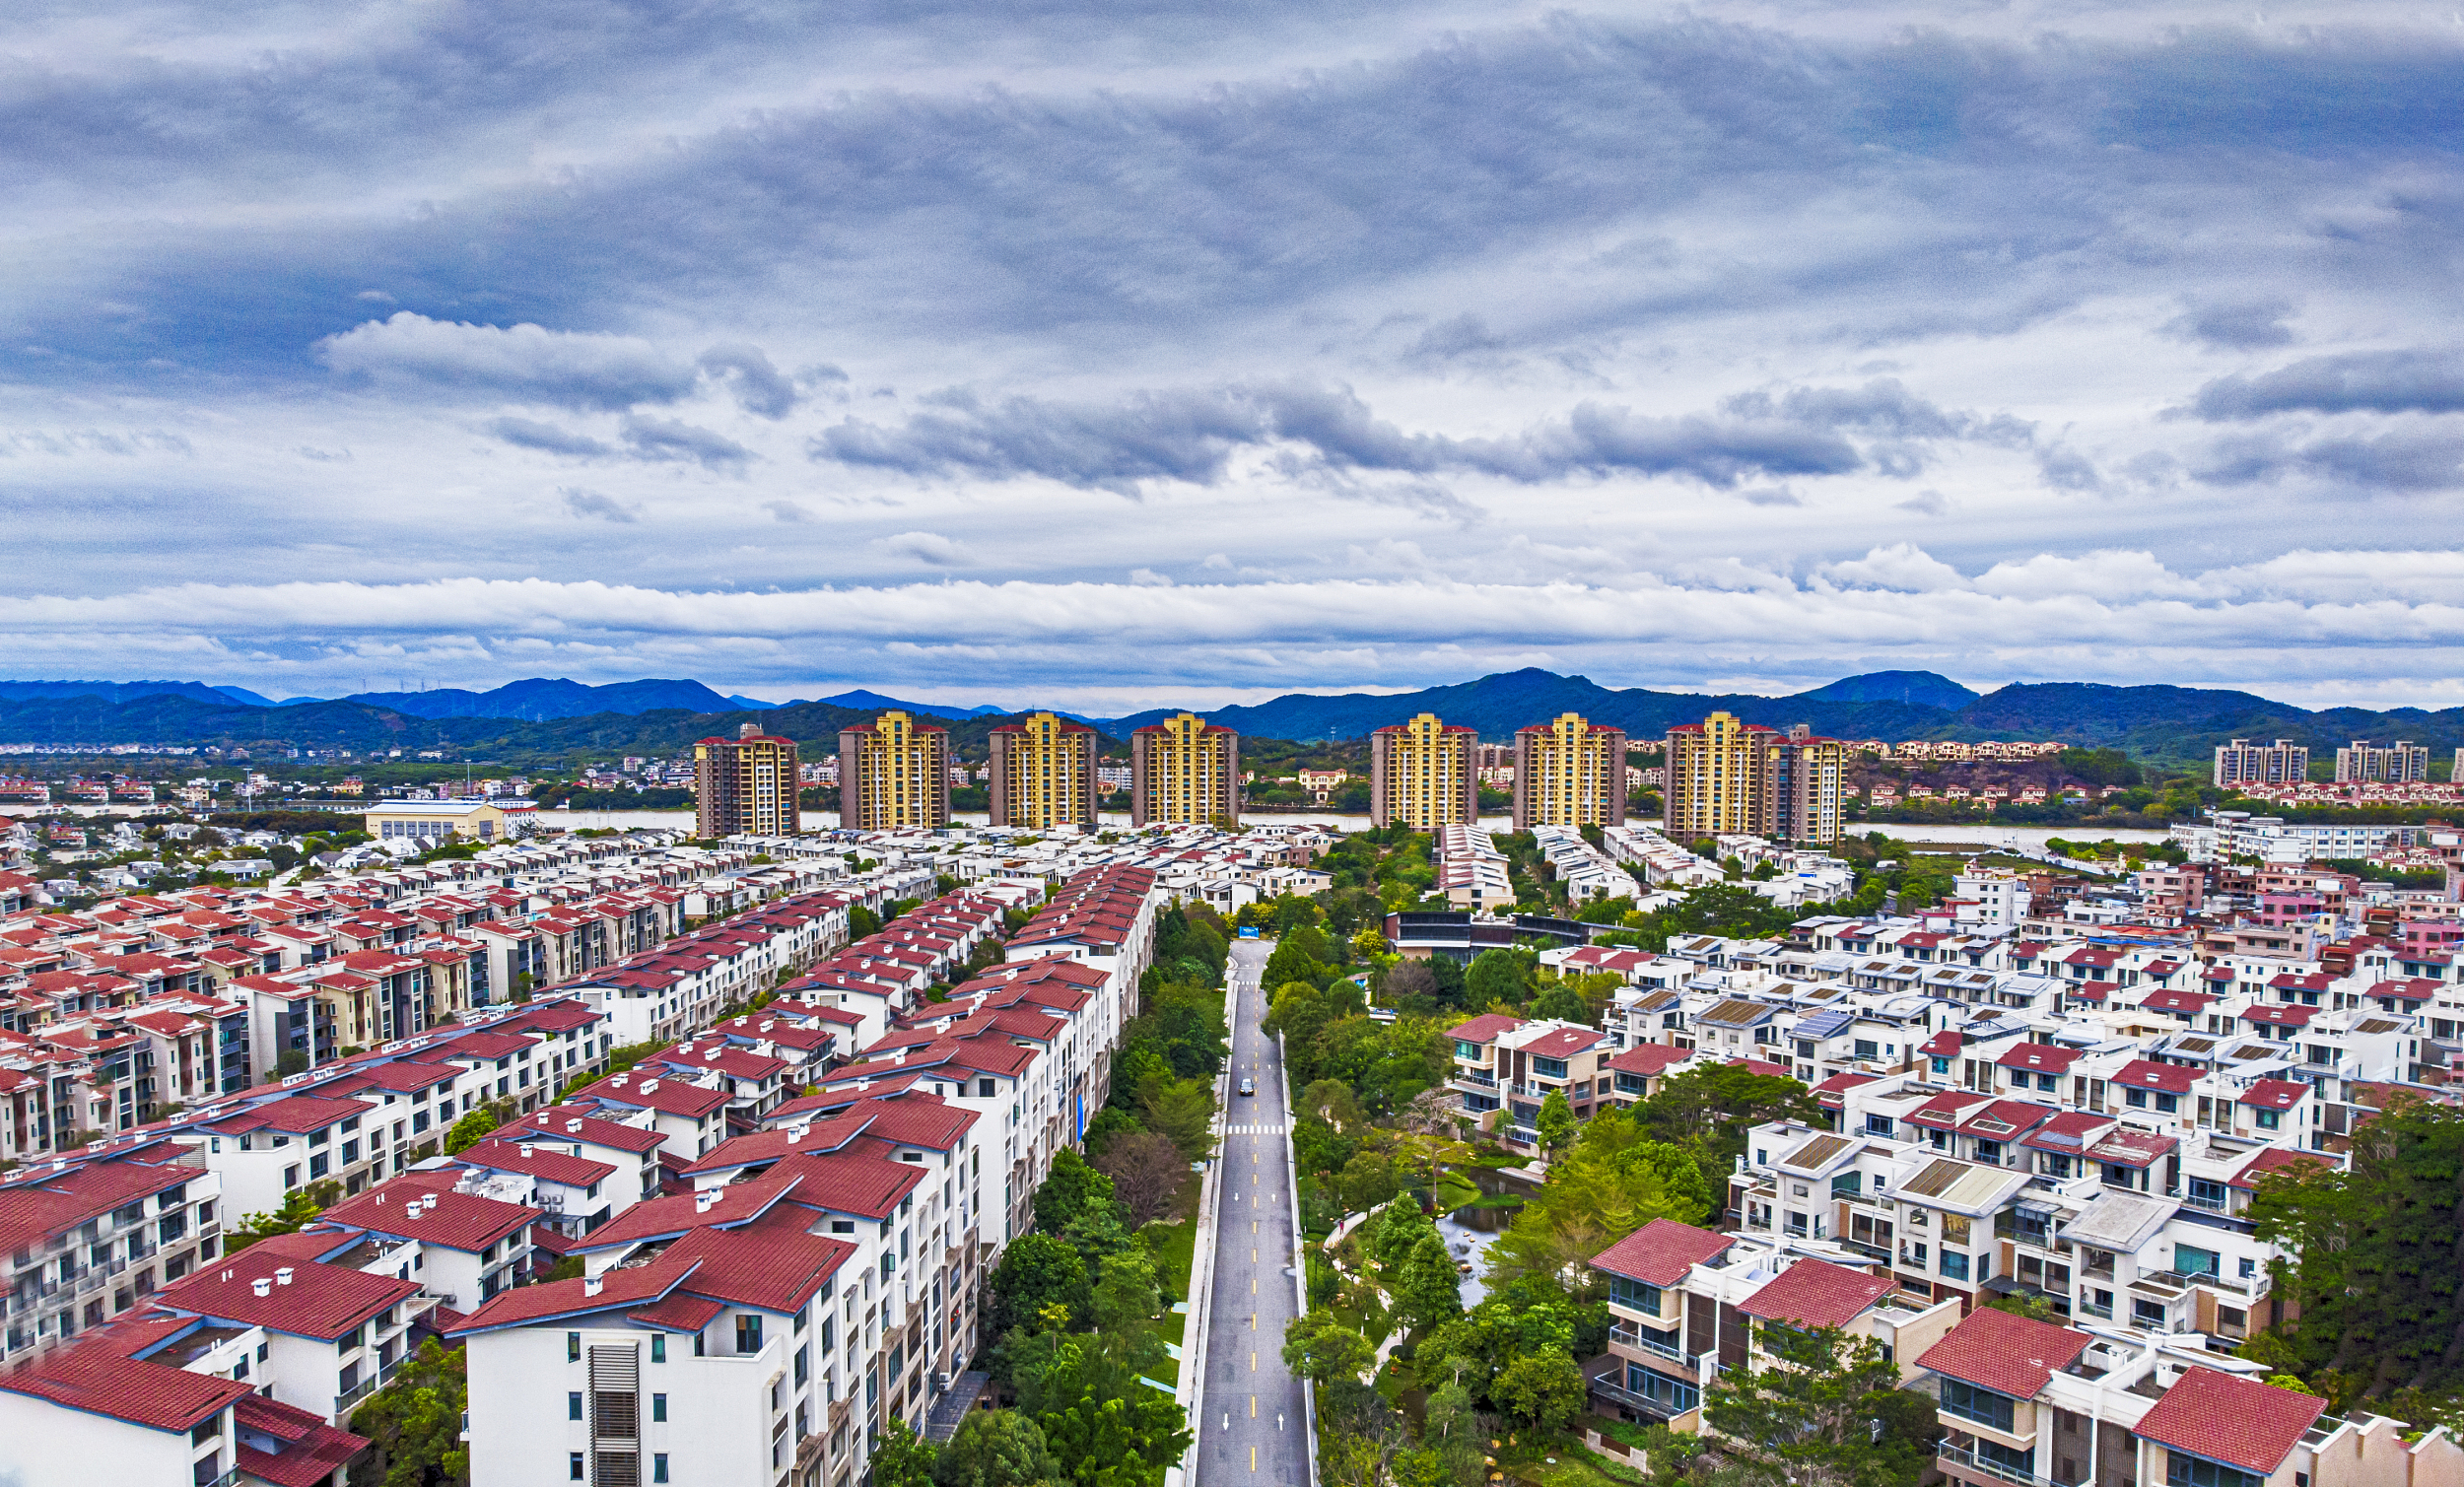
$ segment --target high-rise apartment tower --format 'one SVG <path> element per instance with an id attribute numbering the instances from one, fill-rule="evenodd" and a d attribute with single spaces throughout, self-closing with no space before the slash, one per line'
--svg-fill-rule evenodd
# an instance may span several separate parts
<path id="1" fill-rule="evenodd" d="M 1414 831 L 1432 831 L 1447 825 L 1472 825 L 1476 821 L 1477 734 L 1474 728 L 1445 725 L 1434 714 L 1422 712 L 1405 723 L 1375 729 L 1370 736 L 1371 770 L 1371 817 L 1373 826 L 1401 825 Z"/>
<path id="2" fill-rule="evenodd" d="M 801 829 L 798 808 L 798 746 L 792 739 L 763 734 L 757 723 L 741 723 L 736 739 L 710 737 L 695 744 L 697 837 L 715 839 L 736 834 L 792 835 Z"/>
<path id="3" fill-rule="evenodd" d="M 1626 736 L 1622 729 L 1593 725 L 1576 713 L 1566 712 L 1546 722 L 1519 729 L 1514 753 L 1513 829 L 1524 833 L 1536 826 L 1575 827 L 1623 825 L 1625 817 L 1625 770 Z"/>
<path id="4" fill-rule="evenodd" d="M 1770 728 L 1745 724 L 1726 711 L 1716 711 L 1703 722 L 1672 728 L 1665 739 L 1664 826 L 1669 835 L 1681 842 L 1733 833 L 1814 845 L 1832 845 L 1840 833 L 1840 796 L 1846 750 L 1841 741 L 1795 731 L 1785 736 Z"/>
<path id="5" fill-rule="evenodd" d="M 1184 712 L 1131 733 L 1131 826 L 1238 821 L 1242 804 L 1238 734 L 1232 729 L 1211 725 L 1192 713 Z"/>
<path id="6" fill-rule="evenodd" d="M 935 724 L 921 722 L 901 710 L 882 713 L 874 723 L 851 726 L 840 731 L 841 826 L 856 830 L 887 830 L 909 827 L 940 827 L 950 823 L 949 742 L 947 730 Z"/>
<path id="7" fill-rule="evenodd" d="M 1075 824 L 1092 830 L 1096 821 L 1096 777 L 1097 733 L 1093 727 L 1045 711 L 993 727 L 990 733 L 990 804 L 992 825 L 1041 829 Z"/>

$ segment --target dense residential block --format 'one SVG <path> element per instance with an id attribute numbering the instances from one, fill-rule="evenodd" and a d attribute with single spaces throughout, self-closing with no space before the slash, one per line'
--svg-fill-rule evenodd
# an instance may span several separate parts
<path id="1" fill-rule="evenodd" d="M 1769 728 L 1746 724 L 1723 711 L 1715 711 L 1702 723 L 1673 727 L 1665 738 L 1664 821 L 1667 833 L 1683 841 L 1743 834 L 1814 845 L 1829 845 L 1837 841 L 1842 823 L 1840 800 L 1848 747 L 1838 740 L 1814 736 L 1802 726 L 1783 734 Z"/>

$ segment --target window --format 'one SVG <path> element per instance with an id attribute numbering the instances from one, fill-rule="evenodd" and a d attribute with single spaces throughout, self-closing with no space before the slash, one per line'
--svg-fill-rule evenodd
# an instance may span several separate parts
<path id="1" fill-rule="evenodd" d="M 2264 1479 L 2256 1474 L 2168 1449 L 2166 1487 L 2263 1487 Z"/>
<path id="2" fill-rule="evenodd" d="M 1865 1118 L 1865 1130 L 1867 1134 L 1884 1138 L 1890 1138 L 1894 1123 L 1887 1115 L 1870 1114 Z"/>
<path id="3" fill-rule="evenodd" d="M 666 1393 L 660 1392 L 651 1395 L 651 1419 L 653 1423 L 665 1423 L 668 1419 L 668 1403 Z"/>
<path id="4" fill-rule="evenodd" d="M 568 1391 L 568 1420 L 579 1421 L 584 1419 L 582 1394 L 579 1391 Z"/>
<path id="5" fill-rule="evenodd" d="M 2148 1092 L 2142 1089 L 2133 1088 L 2125 1091 L 2125 1102 L 2127 1106 L 2137 1109 L 2146 1109 L 2149 1103 Z"/>
<path id="6" fill-rule="evenodd" d="M 569 1453 L 569 1480 L 578 1481 L 584 1481 L 584 1459 L 582 1452 Z"/>
<path id="7" fill-rule="evenodd" d="M 1941 1412 L 2008 1432 L 2014 1429 L 2015 1400 L 2010 1396 L 1944 1376 L 1941 1380 Z"/>
<path id="8" fill-rule="evenodd" d="M 2262 1110 L 2255 1113 L 2254 1118 L 2257 1128 L 2265 1130 L 2278 1130 L 2281 1126 L 2281 1112 Z"/>
<path id="9" fill-rule="evenodd" d="M 222 1412 L 218 1412 L 192 1429 L 191 1434 L 192 1445 L 202 1445 L 208 1441 L 218 1439 L 222 1432 Z"/>
<path id="10" fill-rule="evenodd" d="M 669 1479 L 668 1454 L 664 1453 L 654 1453 L 652 1459 L 652 1474 L 651 1479 L 653 1483 L 667 1483 Z"/>
<path id="11" fill-rule="evenodd" d="M 2133 1305 L 2133 1324 L 2152 1330 L 2160 1331 L 2165 1327 L 2165 1309 L 2162 1303 L 2144 1299 L 2135 1299 Z"/>
<path id="12" fill-rule="evenodd" d="M 1979 1463 L 2000 1469 L 1997 1474 L 2020 1480 L 2030 1479 L 2033 1474 L 2033 1451 L 2014 1449 L 1980 1438 L 1973 1448 L 1973 1453 Z"/>
<path id="13" fill-rule="evenodd" d="M 1860 1060 L 1875 1059 L 1881 1057 L 1879 1040 L 1857 1039 L 1854 1043 L 1854 1056 Z"/>
<path id="14" fill-rule="evenodd" d="M 2156 1097 L 2156 1108 L 2159 1113 L 2174 1114 L 2178 1112 L 2178 1096 L 2159 1092 Z"/>
<path id="15" fill-rule="evenodd" d="M 662 1364 L 666 1361 L 666 1336 L 662 1333 L 655 1333 L 650 1340 L 650 1362 Z"/>
<path id="16" fill-rule="evenodd" d="M 739 1314 L 735 1319 L 736 1341 L 736 1351 L 740 1354 L 757 1353 L 763 1346 L 763 1319 L 759 1315 Z"/>
<path id="17" fill-rule="evenodd" d="M 2217 1276 L 2221 1274 L 2220 1255 L 2215 1251 L 2179 1243 L 2174 1246 L 2174 1270 L 2180 1274 Z"/>
<path id="18" fill-rule="evenodd" d="M 1621 1276 L 1611 1275 L 1609 1279 L 1609 1299 L 1612 1304 L 1625 1307 L 1655 1317 L 1661 1315 L 1662 1288 Z"/>
<path id="19" fill-rule="evenodd" d="M 581 1333 L 577 1331 L 568 1331 L 567 1336 L 568 1362 L 579 1362 L 582 1356 Z"/>

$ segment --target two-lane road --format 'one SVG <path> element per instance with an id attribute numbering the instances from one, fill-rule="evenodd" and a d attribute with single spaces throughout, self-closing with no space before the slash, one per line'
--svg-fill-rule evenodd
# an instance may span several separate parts
<path id="1" fill-rule="evenodd" d="M 1294 1194 L 1289 1190 L 1283 1070 L 1275 1045 L 1257 1025 L 1265 1010 L 1258 980 L 1273 943 L 1235 940 L 1228 972 L 1227 1015 L 1232 1035 L 1231 1088 L 1226 1115 L 1203 1390 L 1198 1421 L 1197 1487 L 1307 1487 L 1308 1459 L 1303 1394 L 1281 1360 L 1282 1337 L 1297 1306 L 1293 1247 Z M 1236 1093 L 1243 1078 L 1252 1080 L 1257 1093 L 1247 1098 Z"/>

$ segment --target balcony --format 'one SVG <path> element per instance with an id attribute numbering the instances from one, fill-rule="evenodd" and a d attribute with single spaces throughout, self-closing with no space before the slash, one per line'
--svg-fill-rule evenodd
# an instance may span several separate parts
<path id="1" fill-rule="evenodd" d="M 1980 1456 L 1973 1452 L 1952 1446 L 1947 1442 L 1938 1448 L 1938 1457 L 1947 1472 L 1954 1468 L 1987 1476 L 2021 1487 L 2057 1487 L 2049 1479 L 2001 1464 Z"/>
<path id="2" fill-rule="evenodd" d="M 1454 1073 L 1452 1077 L 1454 1083 L 1489 1089 L 1496 1089 L 1500 1082 L 1493 1077 L 1475 1072 L 1458 1069 Z"/>
<path id="3" fill-rule="evenodd" d="M 1674 1347 L 1659 1341 L 1649 1332 L 1626 1322 L 1612 1322 L 1608 1335 L 1612 1345 L 1629 1347 L 1677 1364 L 1689 1370 L 1699 1370 L 1700 1356 L 1684 1352 L 1680 1347 Z"/>
<path id="4" fill-rule="evenodd" d="M 372 1375 L 335 1398 L 333 1413 L 335 1420 L 342 1420 L 352 1405 L 375 1391 L 379 1386 L 378 1377 Z"/>

